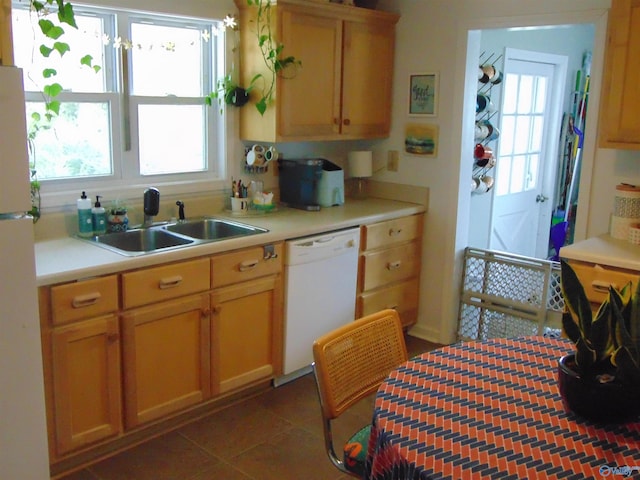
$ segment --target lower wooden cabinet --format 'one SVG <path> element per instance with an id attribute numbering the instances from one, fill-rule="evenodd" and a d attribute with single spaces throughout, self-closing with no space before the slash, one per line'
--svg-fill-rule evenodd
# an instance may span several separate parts
<path id="1" fill-rule="evenodd" d="M 141 308 L 123 313 L 122 319 L 125 425 L 129 428 L 157 419 L 203 401 L 210 397 L 209 341 L 209 295 L 201 294 Z"/>
<path id="2" fill-rule="evenodd" d="M 387 308 L 392 308 L 398 311 L 403 327 L 407 328 L 417 322 L 419 298 L 419 279 L 421 267 L 422 235 L 424 215 L 419 214 L 367 225 L 362 227 L 358 282 L 358 293 L 356 301 L 356 316 L 360 317 Z"/>
<path id="3" fill-rule="evenodd" d="M 60 455 L 89 444 L 115 436 L 122 433 L 120 357 L 120 345 L 117 315 L 107 315 L 53 329 L 51 333 L 51 353 L 52 389 L 55 434 L 53 438 L 55 446 L 55 454 Z"/>
<path id="4" fill-rule="evenodd" d="M 282 297 L 280 276 L 274 275 L 220 288 L 211 293 L 212 316 L 211 327 L 211 366 L 213 383 L 212 387 L 215 394 L 226 393 L 262 379 L 267 379 L 281 373 L 281 359 L 282 353 L 281 342 L 282 330 L 281 325 Z"/>

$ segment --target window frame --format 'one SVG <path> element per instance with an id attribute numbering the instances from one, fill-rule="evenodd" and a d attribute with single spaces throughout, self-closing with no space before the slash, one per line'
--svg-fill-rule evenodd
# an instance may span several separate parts
<path id="1" fill-rule="evenodd" d="M 130 79 L 124 80 L 124 75 L 131 75 L 130 65 L 125 64 L 131 57 L 124 48 L 114 49 L 111 44 L 105 47 L 105 65 L 108 88 L 111 83 L 115 92 L 101 93 L 63 92 L 56 98 L 61 101 L 72 101 L 76 99 L 102 99 L 110 104 L 111 147 L 112 151 L 113 173 L 107 176 L 66 179 L 41 180 L 41 194 L 44 209 L 64 207 L 75 201 L 79 191 L 84 190 L 95 192 L 107 198 L 128 198 L 137 197 L 142 189 L 150 185 L 158 187 L 166 194 L 177 194 L 211 192 L 212 188 L 223 188 L 226 184 L 227 164 L 227 145 L 230 141 L 227 115 L 224 111 L 221 116 L 218 108 L 206 106 L 203 97 L 178 97 L 187 100 L 182 104 L 198 104 L 203 106 L 205 117 L 207 168 L 203 171 L 153 175 L 141 175 L 139 169 L 137 126 L 137 105 L 141 103 L 166 103 L 167 97 L 130 97 L 125 90 Z M 116 9 L 95 4 L 74 4 L 75 15 L 114 15 L 114 35 L 129 38 L 128 24 L 135 19 L 143 19 L 180 26 L 182 22 L 174 20 L 178 18 L 196 26 L 207 24 L 214 29 L 223 23 L 223 19 L 186 15 L 170 15 L 166 12 L 153 12 L 137 10 L 134 5 L 128 8 Z M 202 55 L 211 57 L 202 64 L 203 70 L 203 93 L 212 90 L 216 79 L 223 74 L 227 60 L 227 51 L 224 35 L 217 36 L 212 34 Z M 26 101 L 42 101 L 42 94 L 38 92 L 25 92 Z M 14 8 L 23 8 L 24 4 L 14 1 Z M 126 30 L 122 30 L 123 24 L 128 26 Z"/>

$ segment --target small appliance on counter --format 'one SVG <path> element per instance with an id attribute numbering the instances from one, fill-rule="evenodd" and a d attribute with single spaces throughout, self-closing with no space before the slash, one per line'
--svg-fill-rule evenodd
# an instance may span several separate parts
<path id="1" fill-rule="evenodd" d="M 315 158 L 311 159 L 278 159 L 279 176 L 280 200 L 282 205 L 289 207 L 312 211 L 320 210 L 320 205 L 318 202 L 318 188 L 323 169 L 323 159 Z"/>
<path id="2" fill-rule="evenodd" d="M 323 159 L 323 165 L 322 174 L 319 182 L 317 195 L 318 203 L 321 207 L 329 207 L 344 204 L 344 172 L 342 168 L 326 159 Z"/>

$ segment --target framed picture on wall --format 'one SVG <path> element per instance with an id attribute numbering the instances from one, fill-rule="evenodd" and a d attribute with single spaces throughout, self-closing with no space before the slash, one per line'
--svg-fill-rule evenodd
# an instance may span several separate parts
<path id="1" fill-rule="evenodd" d="M 409 75 L 409 97 L 408 114 L 411 116 L 437 116 L 438 77 L 438 73 L 418 73 Z"/>
<path id="2" fill-rule="evenodd" d="M 408 123 L 405 129 L 405 152 L 410 154 L 428 157 L 436 157 L 438 148 L 438 137 L 439 129 L 438 125 L 432 124 L 428 124 Z"/>

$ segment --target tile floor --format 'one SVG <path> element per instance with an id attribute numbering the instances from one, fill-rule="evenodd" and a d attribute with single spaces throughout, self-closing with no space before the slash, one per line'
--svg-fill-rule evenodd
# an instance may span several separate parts
<path id="1" fill-rule="evenodd" d="M 319 405 L 313 375 L 309 374 L 294 381 L 217 412 L 201 420 L 159 437 L 92 466 L 64 477 L 63 480 L 304 480 L 345 480 L 352 477 L 343 474 L 331 465 L 324 451 Z M 335 424 L 336 445 L 340 445 L 349 435 L 371 420 L 373 398 L 367 398 L 344 415 Z M 438 346 L 407 335 L 407 346 L 410 357 Z"/>

